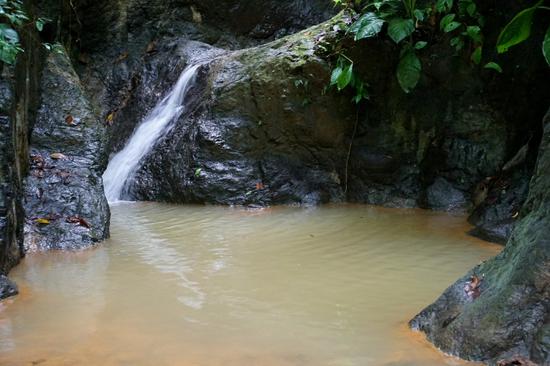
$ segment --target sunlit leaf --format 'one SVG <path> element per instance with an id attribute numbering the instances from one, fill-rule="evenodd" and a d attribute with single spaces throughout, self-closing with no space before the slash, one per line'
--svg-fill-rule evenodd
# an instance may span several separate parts
<path id="1" fill-rule="evenodd" d="M 348 66 L 344 67 L 339 77 L 338 77 L 336 85 L 337 85 L 338 90 L 342 90 L 343 89 L 351 82 L 353 75 L 353 64 L 349 64 Z"/>
<path id="2" fill-rule="evenodd" d="M 339 78 L 343 70 L 342 67 L 336 67 L 333 71 L 331 75 L 331 85 L 336 85 Z"/>
<path id="3" fill-rule="evenodd" d="M 359 18 L 350 28 L 350 32 L 354 33 L 356 41 L 361 39 L 373 37 L 377 35 L 381 30 L 384 23 L 384 20 L 379 17 L 375 13 L 369 12 Z"/>
<path id="4" fill-rule="evenodd" d="M 497 40 L 497 49 L 498 53 L 502 53 L 507 52 L 509 48 L 522 42 L 529 38 L 531 31 L 534 13 L 541 4 L 543 0 L 540 0 L 535 6 L 525 9 L 517 14 L 505 27 L 500 34 Z"/>

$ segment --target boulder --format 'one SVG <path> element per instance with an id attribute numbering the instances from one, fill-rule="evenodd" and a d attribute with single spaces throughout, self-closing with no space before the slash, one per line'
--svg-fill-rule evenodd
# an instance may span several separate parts
<path id="1" fill-rule="evenodd" d="M 25 201 L 24 206 L 26 214 L 25 247 L 26 251 L 40 251 L 52 249 L 81 249 L 92 245 L 106 238 L 109 233 L 109 207 L 104 196 L 101 175 L 106 163 L 104 152 L 104 126 L 97 117 L 65 52 L 52 52 L 47 58 L 41 80 L 41 101 L 31 135 L 30 173 L 25 182 Z"/>
<path id="2" fill-rule="evenodd" d="M 16 284 L 4 275 L 0 275 L 0 300 L 6 299 L 6 298 L 17 295 L 18 293 L 18 289 Z"/>
<path id="3" fill-rule="evenodd" d="M 188 106 L 189 113 L 184 114 L 170 133 L 146 160 L 137 174 L 131 191 L 133 198 L 144 200 L 157 200 L 175 202 L 205 202 L 225 204 L 313 204 L 344 201 L 345 197 L 342 183 L 346 158 L 347 137 L 352 129 L 351 106 L 347 98 L 323 91 L 329 81 L 331 69 L 329 64 L 317 54 L 317 38 L 331 32 L 340 20 L 336 19 L 300 33 L 256 48 L 223 54 L 205 63 L 195 89 L 196 95 Z"/>
<path id="4" fill-rule="evenodd" d="M 447 289 L 435 303 L 427 307 L 410 322 L 412 328 L 426 333 L 428 339 L 445 352 L 467 359 L 496 364 L 502 360 L 502 364 L 513 364 L 515 358 L 529 360 L 537 364 L 550 364 L 549 332 L 550 306 L 550 176 L 550 110 L 544 120 L 544 132 L 536 168 L 530 183 L 529 193 L 513 232 L 503 251 L 497 256 L 472 269 L 469 273 Z"/>

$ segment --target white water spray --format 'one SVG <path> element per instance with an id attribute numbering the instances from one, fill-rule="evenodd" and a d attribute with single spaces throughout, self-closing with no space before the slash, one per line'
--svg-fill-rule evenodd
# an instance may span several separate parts
<path id="1" fill-rule="evenodd" d="M 170 92 L 154 109 L 144 120 L 130 138 L 125 147 L 112 158 L 103 176 L 106 199 L 110 202 L 115 202 L 121 199 L 129 179 L 131 179 L 137 170 L 143 158 L 149 154 L 155 145 L 170 129 L 172 122 L 176 121 L 186 109 L 183 103 L 185 96 L 194 82 L 199 65 L 195 65 L 185 69 L 174 87 Z"/>

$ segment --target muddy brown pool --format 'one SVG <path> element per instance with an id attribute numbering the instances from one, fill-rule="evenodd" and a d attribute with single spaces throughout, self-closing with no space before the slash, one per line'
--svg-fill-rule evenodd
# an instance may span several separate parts
<path id="1" fill-rule="evenodd" d="M 420 366 L 463 365 L 461 361 L 441 354 L 416 333 L 407 330 L 406 322 L 472 266 L 496 254 L 500 247 L 469 237 L 464 217 L 419 210 L 397 210 L 358 205 L 342 205 L 308 209 L 286 207 L 256 210 L 207 206 L 177 206 L 148 203 L 131 203 L 112 206 L 112 239 L 97 248 L 77 253 L 30 254 L 10 275 L 19 283 L 21 295 L 0 305 L 0 365 L 72 365 L 295 366 Z"/>

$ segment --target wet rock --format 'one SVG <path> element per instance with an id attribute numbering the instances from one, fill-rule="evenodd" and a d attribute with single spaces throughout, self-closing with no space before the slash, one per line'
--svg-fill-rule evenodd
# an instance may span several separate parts
<path id="1" fill-rule="evenodd" d="M 449 211 L 456 211 L 463 210 L 467 207 L 468 203 L 465 193 L 457 189 L 445 179 L 439 176 L 434 183 L 427 188 L 426 194 L 428 206 L 436 210 Z"/>
<path id="2" fill-rule="evenodd" d="M 207 202 L 229 204 L 265 204 L 286 203 L 311 204 L 344 200 L 342 176 L 346 158 L 345 139 L 352 127 L 349 119 L 351 106 L 346 98 L 322 93 L 330 77 L 330 65 L 316 54 L 314 38 L 322 32 L 332 31 L 333 23 L 329 22 L 312 30 L 257 48 L 216 56 L 202 68 L 195 88 L 188 100 L 188 113 L 184 114 L 165 139 L 158 144 L 154 151 L 146 160 L 136 176 L 131 192 L 132 198 L 176 202 Z M 181 70 L 194 59 L 182 51 L 182 58 L 175 70 Z M 140 95 L 144 95 L 138 90 L 128 105 L 140 105 Z M 159 52 L 156 64 L 163 65 L 163 57 L 174 57 Z M 128 113 L 130 109 L 122 109 L 120 116 Z M 195 42 L 192 47 L 200 46 Z"/>
<path id="3" fill-rule="evenodd" d="M 433 343 L 444 351 L 469 360 L 478 360 L 494 364 L 502 360 L 524 359 L 535 364 L 550 364 L 548 349 L 548 327 L 550 316 L 550 180 L 548 174 L 550 170 L 550 110 L 544 120 L 544 135 L 542 140 L 536 169 L 530 183 L 528 198 L 522 209 L 514 230 L 504 250 L 498 256 L 475 267 L 469 273 L 446 290 L 436 302 L 425 309 L 410 322 L 411 327 L 424 332 Z M 465 286 L 473 275 L 482 279 L 479 289 L 479 296 L 475 298 L 468 297 L 464 290 Z"/>
<path id="4" fill-rule="evenodd" d="M 25 201 L 26 221 L 25 250 L 30 251 L 40 251 L 52 249 L 81 249 L 94 244 L 108 237 L 109 208 L 104 196 L 101 175 L 106 163 L 103 151 L 104 127 L 97 117 L 87 98 L 66 54 L 52 53 L 47 58 L 41 81 L 42 96 L 40 106 L 31 136 L 30 171 L 25 183 Z M 70 220 L 75 217 L 82 218 L 89 225 L 83 225 Z"/>
<path id="5" fill-rule="evenodd" d="M 278 1 L 262 0 L 251 2 L 246 2 L 235 0 L 216 1 L 212 0 L 202 0 L 194 2 L 203 15 L 204 22 L 224 25 L 229 30 L 237 34 L 259 39 L 268 39 L 274 36 L 279 37 L 290 34 L 314 24 L 321 23 L 335 13 L 336 9 L 330 0 L 282 0 Z"/>
<path id="6" fill-rule="evenodd" d="M 18 294 L 18 289 L 16 284 L 4 275 L 0 275 L 0 300 L 2 300 L 9 297 L 14 296 Z"/>
<path id="7" fill-rule="evenodd" d="M 489 183 L 489 190 L 487 194 L 487 198 L 473 211 L 468 220 L 475 227 L 470 234 L 486 240 L 498 243 L 505 244 L 512 232 L 516 222 L 519 217 L 519 212 L 527 197 L 529 184 L 529 178 L 530 174 L 525 167 L 510 175 L 506 175 L 496 178 Z"/>

